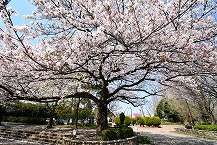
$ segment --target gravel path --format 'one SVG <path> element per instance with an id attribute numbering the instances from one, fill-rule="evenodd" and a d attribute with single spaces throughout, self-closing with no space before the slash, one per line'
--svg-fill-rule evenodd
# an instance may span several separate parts
<path id="1" fill-rule="evenodd" d="M 140 127 L 135 126 L 134 128 L 133 126 L 134 131 L 139 133 L 142 135 L 150 137 L 150 138 L 154 143 L 152 144 L 159 145 L 217 145 L 217 140 L 212 140 L 195 137 L 190 136 L 176 133 L 172 131 L 175 131 L 174 128 L 179 128 L 184 126 L 176 125 L 162 125 L 161 128 Z"/>
<path id="2" fill-rule="evenodd" d="M 155 145 L 217 145 L 217 141 L 205 139 L 194 137 L 181 137 L 168 135 L 156 134 L 147 133 L 143 132 L 142 134 L 141 132 L 141 135 L 148 136 L 153 141 Z"/>

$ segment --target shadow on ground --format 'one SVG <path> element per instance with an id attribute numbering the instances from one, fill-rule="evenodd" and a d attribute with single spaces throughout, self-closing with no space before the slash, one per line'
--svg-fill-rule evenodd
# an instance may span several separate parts
<path id="1" fill-rule="evenodd" d="M 0 137 L 0 145 L 43 145 L 38 143 L 34 142 L 31 142 L 19 140 L 4 138 Z"/>
<path id="2" fill-rule="evenodd" d="M 150 138 L 153 142 L 154 145 L 217 145 L 217 141 L 216 140 L 212 140 L 206 139 L 195 137 L 181 137 L 165 135 L 157 134 L 153 134 L 145 132 L 141 132 L 143 133 L 139 133 L 142 135 L 150 137 Z"/>

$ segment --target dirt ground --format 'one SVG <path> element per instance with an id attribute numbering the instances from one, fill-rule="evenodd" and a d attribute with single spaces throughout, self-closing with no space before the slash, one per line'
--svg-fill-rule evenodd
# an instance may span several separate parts
<path id="1" fill-rule="evenodd" d="M 158 134 L 167 135 L 176 136 L 183 137 L 187 137 L 187 135 L 180 134 L 173 132 L 176 130 L 173 128 L 184 128 L 184 126 L 182 125 L 161 125 L 160 128 L 152 127 L 145 127 L 135 126 L 131 126 L 135 132 L 147 132 L 153 134 Z"/>

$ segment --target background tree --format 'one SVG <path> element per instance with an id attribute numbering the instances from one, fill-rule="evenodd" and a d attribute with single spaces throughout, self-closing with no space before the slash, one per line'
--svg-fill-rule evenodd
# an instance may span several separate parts
<path id="1" fill-rule="evenodd" d="M 5 115 L 8 116 L 15 116 L 19 117 L 17 116 L 24 117 L 36 117 L 47 118 L 49 115 L 48 111 L 45 104 L 43 104 L 32 102 L 13 101 L 9 102 L 8 102 L 7 106 L 5 108 Z"/>
<path id="2" fill-rule="evenodd" d="M 71 119 L 73 115 L 72 102 L 70 99 L 62 99 L 64 100 L 60 100 L 58 103 L 57 107 L 55 109 L 55 113 L 57 114 L 58 118 L 66 119 L 67 120 L 67 124 L 69 124 L 70 120 Z"/>
<path id="3" fill-rule="evenodd" d="M 98 108 L 98 115 L 97 122 L 99 125 L 99 132 L 108 127 L 107 116 L 108 112 L 107 107 L 111 102 L 119 100 L 137 106 L 142 105 L 143 100 L 148 96 L 157 95 L 159 90 L 157 88 L 160 84 L 180 76 L 188 76 L 194 74 L 212 72 L 216 63 L 216 25 L 215 10 L 217 6 L 215 0 L 205 1 L 200 1 L 196 0 L 190 1 L 173 1 L 166 2 L 160 1 L 108 0 L 102 1 L 98 0 L 90 1 L 76 0 L 78 1 L 59 0 L 55 1 L 51 0 L 35 0 L 30 2 L 35 5 L 36 9 L 32 16 L 27 16 L 27 18 L 32 20 L 31 25 L 24 25 L 20 27 L 14 26 L 11 17 L 16 12 L 9 8 L 2 11 L 2 16 L 5 24 L 5 28 L 1 29 L 1 38 L 2 36 L 0 51 L 1 80 L 0 84 L 10 91 L 11 99 L 46 100 L 52 99 L 53 100 L 63 97 L 69 98 L 76 97 L 88 98 L 94 101 Z M 93 89 L 88 91 L 81 88 L 81 86 L 87 86 Z M 143 96 L 137 96 L 142 92 Z M 71 86 L 72 90 L 66 87 Z M 194 66 L 199 66 L 193 70 Z M 51 91 L 52 95 L 48 95 Z"/>
<path id="4" fill-rule="evenodd" d="M 196 76 L 190 77 L 184 81 L 175 81 L 173 82 L 176 93 L 175 94 L 180 97 L 177 97 L 181 100 L 184 100 L 194 106 L 200 115 L 199 118 L 202 120 L 200 121 L 207 122 L 216 123 L 216 112 L 215 112 L 217 107 L 216 104 L 216 77 L 215 75 L 209 76 L 211 75 L 204 75 L 202 76 Z"/>
<path id="5" fill-rule="evenodd" d="M 169 121 L 175 122 L 179 122 L 183 120 L 180 118 L 182 118 L 181 114 L 178 113 L 175 109 L 172 104 L 173 104 L 173 101 L 171 100 L 169 100 L 165 98 L 161 100 L 157 106 L 156 110 L 155 115 L 156 116 L 160 117 L 161 119 L 165 119 Z"/>
<path id="6" fill-rule="evenodd" d="M 81 120 L 79 121 L 83 122 L 89 118 L 93 116 L 93 107 L 91 101 L 92 100 L 87 99 L 77 98 L 74 98 L 70 99 L 65 99 L 61 101 L 59 101 L 57 107 L 55 109 L 56 115 L 57 113 L 58 118 L 66 119 L 68 123 L 66 124 L 69 124 L 70 120 L 72 121 L 71 123 L 75 124 L 77 129 L 78 124 L 78 120 Z"/>
<path id="7" fill-rule="evenodd" d="M 3 105 L 4 108 L 3 113 L 3 121 L 10 122 L 14 122 L 32 124 L 46 124 L 46 120 L 49 116 L 50 115 L 47 109 L 45 104 L 37 103 L 33 102 L 15 101 L 9 101 L 11 102 L 6 102 L 8 103 Z"/>

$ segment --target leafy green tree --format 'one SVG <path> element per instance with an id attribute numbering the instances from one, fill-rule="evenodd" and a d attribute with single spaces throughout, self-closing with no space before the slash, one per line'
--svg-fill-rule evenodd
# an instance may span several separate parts
<path id="1" fill-rule="evenodd" d="M 92 110 L 93 108 L 92 107 L 91 100 L 89 99 L 82 99 L 79 106 L 78 113 L 78 117 L 82 122 L 88 118 L 88 117 L 93 116 Z"/>
<path id="2" fill-rule="evenodd" d="M 158 105 L 156 109 L 155 116 L 157 116 L 162 119 L 167 119 L 169 121 L 175 122 L 179 122 L 181 121 L 181 117 L 179 113 L 172 107 L 173 106 L 169 104 L 169 100 L 165 98 L 161 100 Z"/>
<path id="3" fill-rule="evenodd" d="M 60 101 L 59 102 L 55 110 L 56 115 L 57 113 L 58 118 L 60 118 L 68 120 L 69 123 L 69 120 L 72 115 L 72 104 L 70 100 L 69 99 L 65 99 Z"/>
<path id="4" fill-rule="evenodd" d="M 49 115 L 48 108 L 47 110 L 46 104 L 35 103 L 31 102 L 32 103 L 27 102 L 15 101 L 7 105 L 7 107 L 5 109 L 5 116 L 10 116 L 8 115 L 12 116 L 27 117 L 38 117 L 47 118 Z"/>
<path id="5" fill-rule="evenodd" d="M 74 124 L 77 126 L 77 123 L 79 119 L 82 123 L 83 122 L 89 117 L 93 116 L 92 105 L 90 99 L 80 98 L 75 98 L 71 99 L 66 99 L 59 102 L 57 107 L 56 107 L 55 111 L 59 119 L 60 118 L 66 119 L 68 124 L 69 124 L 69 120 L 72 119 Z"/>
<path id="6" fill-rule="evenodd" d="M 163 107 L 164 109 L 164 103 L 165 99 L 161 99 L 161 100 L 158 104 L 156 108 L 155 116 L 157 116 L 161 118 L 162 120 L 165 116 L 164 111 Z"/>

